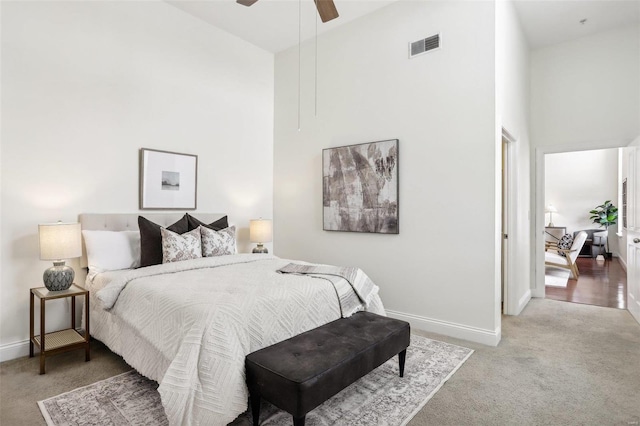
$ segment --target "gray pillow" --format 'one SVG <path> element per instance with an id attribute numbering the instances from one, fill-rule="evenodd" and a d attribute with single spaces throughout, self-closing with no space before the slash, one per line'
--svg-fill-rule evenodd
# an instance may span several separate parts
<path id="1" fill-rule="evenodd" d="M 206 224 L 202 222 L 194 217 L 186 213 L 188 224 L 188 230 L 190 231 L 202 226 L 206 227 L 215 231 L 219 231 L 228 227 L 228 220 L 227 215 L 217 220 L 210 224 Z"/>
<path id="2" fill-rule="evenodd" d="M 161 226 L 139 215 L 138 222 L 140 233 L 141 254 L 140 267 L 150 266 L 163 263 L 162 237 L 161 232 Z M 188 232 L 188 222 L 186 213 L 180 220 L 165 228 L 178 234 L 182 234 Z"/>

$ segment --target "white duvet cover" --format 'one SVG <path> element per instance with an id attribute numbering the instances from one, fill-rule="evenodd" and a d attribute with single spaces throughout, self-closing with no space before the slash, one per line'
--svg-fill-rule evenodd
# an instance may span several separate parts
<path id="1" fill-rule="evenodd" d="M 126 271 L 88 275 L 87 285 L 91 292 L 91 334 L 106 344 L 142 374 L 158 382 L 163 405 L 171 425 L 226 425 L 247 409 L 248 393 L 245 383 L 244 360 L 247 354 L 339 318 L 340 308 L 333 283 L 325 280 L 306 276 L 280 274 L 275 271 L 291 262 L 269 255 L 243 254 L 193 260 Z M 376 293 L 367 310 L 385 315 L 383 305 Z M 115 293 L 113 306 L 108 312 L 99 297 L 109 304 Z"/>

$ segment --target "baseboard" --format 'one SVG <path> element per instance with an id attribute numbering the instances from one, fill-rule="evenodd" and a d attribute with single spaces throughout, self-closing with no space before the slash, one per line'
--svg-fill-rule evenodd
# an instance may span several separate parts
<path id="1" fill-rule="evenodd" d="M 541 289 L 536 287 L 537 288 L 530 289 L 532 298 L 545 298 L 545 292 L 544 281 Z"/>
<path id="2" fill-rule="evenodd" d="M 2 362 L 10 360 L 29 355 L 29 340 L 21 341 L 9 344 L 1 345 L 0 348 L 0 362 Z"/>
<path id="3" fill-rule="evenodd" d="M 413 328 L 445 335 L 491 346 L 497 346 L 501 339 L 501 329 L 492 330 L 488 330 L 449 322 L 391 310 L 386 310 L 387 314 L 391 317 L 409 322 Z"/>
<path id="4" fill-rule="evenodd" d="M 620 263 L 620 264 L 625 272 L 627 272 L 627 265 L 625 259 L 623 257 L 619 256 L 618 259 Z"/>
<path id="5" fill-rule="evenodd" d="M 519 315 L 529 302 L 532 298 L 532 294 L 530 289 L 528 289 L 518 302 L 518 304 L 515 315 Z"/>

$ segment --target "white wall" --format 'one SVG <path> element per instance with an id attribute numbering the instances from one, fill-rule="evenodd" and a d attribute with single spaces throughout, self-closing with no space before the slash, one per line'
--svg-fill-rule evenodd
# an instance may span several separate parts
<path id="1" fill-rule="evenodd" d="M 138 149 L 144 147 L 199 155 L 198 211 L 229 213 L 230 220 L 240 227 L 239 250 L 248 251 L 248 220 L 254 217 L 272 217 L 273 129 L 273 55 L 203 22 L 163 2 L 2 2 L 2 174 L 1 251 L 0 354 L 3 359 L 25 354 L 29 320 L 28 288 L 42 285 L 42 273 L 51 263 L 38 260 L 37 224 L 59 220 L 76 222 L 78 214 L 85 212 L 121 213 L 138 211 Z M 47 317 L 50 330 L 66 324 L 69 306 L 52 301 Z"/>
<path id="2" fill-rule="evenodd" d="M 534 297 L 544 297 L 544 259 L 543 255 L 545 214 L 544 209 L 544 155 L 550 153 L 621 147 L 626 145 L 640 133 L 640 43 L 640 25 L 614 30 L 535 50 L 531 54 L 531 145 L 533 150 L 532 163 L 532 204 L 535 208 L 535 219 L 531 234 L 537 236 L 532 243 L 532 249 L 536 256 L 534 284 Z"/>
<path id="3" fill-rule="evenodd" d="M 613 147 L 625 145 L 638 135 L 640 111 L 638 93 L 640 82 L 639 48 L 640 32 L 638 25 L 590 36 L 533 51 L 531 57 L 531 101 L 532 145 L 536 147 L 567 145 L 603 141 Z"/>
<path id="4" fill-rule="evenodd" d="M 589 211 L 609 200 L 620 208 L 618 204 L 618 149 L 606 149 L 585 151 L 550 154 L 545 155 L 545 192 L 546 200 L 544 205 L 553 204 L 559 211 L 553 214 L 553 222 L 555 226 L 565 226 L 568 233 L 572 234 L 576 231 L 588 229 L 600 229 L 601 226 L 591 223 Z M 609 228 L 609 239 L 610 251 L 615 254 L 619 254 L 617 233 L 618 225 Z M 545 221 L 549 221 L 548 213 Z"/>
<path id="5" fill-rule="evenodd" d="M 496 163 L 494 39 L 494 5 L 489 2 L 398 2 L 323 35 L 318 39 L 318 116 L 314 117 L 314 48 L 312 42 L 302 45 L 302 95 L 301 128 L 298 132 L 298 48 L 293 48 L 276 55 L 274 198 L 274 226 L 278 256 L 332 264 L 361 266 L 380 287 L 382 298 L 390 314 L 411 320 L 415 326 L 496 345 L 500 338 L 499 275 L 496 270 L 496 180 Z M 393 138 L 399 138 L 399 235 L 364 234 L 323 231 L 322 206 L 321 151 L 325 148 Z M 442 31 L 442 49 L 408 60 L 408 43 L 431 35 Z"/>
<path id="6" fill-rule="evenodd" d="M 509 286 L 505 313 L 518 315 L 531 298 L 530 283 L 531 267 L 530 244 L 530 154 L 529 131 L 530 69 L 529 46 L 512 3 L 507 1 L 497 1 L 496 6 L 496 87 L 497 133 L 501 131 L 500 127 L 505 128 L 516 140 L 510 148 L 514 151 L 515 162 L 512 166 L 514 170 L 516 196 L 513 205 L 515 220 L 508 229 L 510 250 L 514 259 L 509 266 Z M 502 143 L 500 136 L 498 143 Z"/>

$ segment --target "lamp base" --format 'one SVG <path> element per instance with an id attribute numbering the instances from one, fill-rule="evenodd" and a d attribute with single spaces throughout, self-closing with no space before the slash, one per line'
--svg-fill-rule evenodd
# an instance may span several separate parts
<path id="1" fill-rule="evenodd" d="M 548 222 L 550 223 L 546 226 L 549 227 L 554 227 L 554 224 L 552 222 Z"/>
<path id="2" fill-rule="evenodd" d="M 265 247 L 264 247 L 262 243 L 260 243 L 253 249 L 252 253 L 268 253 L 268 249 Z"/>
<path id="3" fill-rule="evenodd" d="M 43 277 L 44 283 L 46 288 L 51 291 L 59 291 L 68 289 L 73 282 L 75 275 L 74 269 L 66 265 L 64 261 L 56 261 L 53 266 L 44 271 Z"/>

